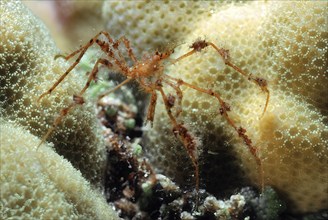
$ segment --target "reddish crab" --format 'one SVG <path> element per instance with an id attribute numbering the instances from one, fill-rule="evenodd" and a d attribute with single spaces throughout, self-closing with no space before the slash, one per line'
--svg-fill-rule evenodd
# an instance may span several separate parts
<path id="1" fill-rule="evenodd" d="M 251 139 L 247 136 L 245 128 L 236 125 L 234 121 L 230 118 L 228 112 L 232 109 L 221 97 L 219 93 L 210 89 L 201 88 L 177 78 L 170 76 L 164 72 L 165 65 L 164 61 L 175 51 L 171 50 L 164 53 L 157 52 L 153 55 L 141 60 L 137 60 L 128 40 L 124 36 L 116 40 L 112 39 L 109 33 L 102 31 L 96 35 L 86 44 L 64 58 L 68 60 L 79 54 L 76 60 L 66 71 L 53 85 L 53 86 L 44 93 L 38 98 L 38 102 L 45 96 L 51 93 L 64 79 L 79 62 L 85 53 L 93 44 L 97 44 L 106 56 L 106 58 L 99 58 L 94 65 L 93 69 L 89 74 L 87 82 L 81 91 L 77 94 L 73 96 L 73 102 L 67 107 L 61 110 L 59 115 L 54 121 L 52 126 L 44 136 L 39 146 L 44 142 L 60 123 L 73 107 L 84 103 L 83 95 L 90 85 L 91 81 L 96 81 L 99 67 L 100 64 L 110 69 L 114 68 L 127 78 L 114 88 L 100 95 L 99 99 L 105 96 L 131 81 L 136 81 L 143 90 L 151 95 L 149 107 L 146 117 L 146 121 L 152 124 L 154 116 L 158 95 L 162 98 L 170 121 L 172 125 L 172 129 L 175 136 L 180 139 L 190 158 L 195 170 L 196 189 L 198 193 L 199 185 L 199 170 L 198 163 L 197 142 L 194 136 L 188 131 L 183 122 L 177 119 L 182 110 L 181 105 L 183 97 L 183 93 L 180 87 L 185 86 L 216 98 L 219 104 L 218 113 L 222 115 L 233 128 L 246 145 L 260 167 L 261 167 L 261 161 L 257 153 L 257 149 L 252 143 Z M 268 105 L 270 94 L 268 89 L 266 80 L 261 78 L 255 77 L 245 72 L 231 62 L 228 49 L 218 48 L 214 43 L 203 40 L 198 40 L 190 46 L 191 50 L 173 61 L 171 60 L 171 64 L 179 62 L 197 52 L 199 52 L 208 47 L 212 47 L 224 61 L 226 65 L 231 67 L 257 85 L 267 94 L 266 103 L 262 114 L 264 114 Z M 122 54 L 120 46 L 123 43 L 129 57 L 133 63 L 130 67 L 127 61 Z M 163 87 L 169 85 L 176 93 L 176 97 L 171 94 L 165 94 Z M 104 40 L 98 39 L 102 34 L 106 39 Z M 172 114 L 172 108 L 176 108 L 176 113 Z"/>

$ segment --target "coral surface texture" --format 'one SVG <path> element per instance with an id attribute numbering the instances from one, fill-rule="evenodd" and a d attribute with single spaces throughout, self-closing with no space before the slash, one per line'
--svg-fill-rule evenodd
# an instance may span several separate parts
<path id="1" fill-rule="evenodd" d="M 118 219 L 117 214 L 107 202 L 99 189 L 102 185 L 103 174 L 106 161 L 105 146 L 102 142 L 101 133 L 93 109 L 89 104 L 73 109 L 46 141 L 53 144 L 44 143 L 38 148 L 42 138 L 50 127 L 61 110 L 72 102 L 72 97 L 82 88 L 84 80 L 73 71 L 72 76 L 68 78 L 68 82 L 57 88 L 54 92 L 37 103 L 38 97 L 49 88 L 60 75 L 68 68 L 68 64 L 62 60 L 54 60 L 55 55 L 59 53 L 48 31 L 40 20 L 33 15 L 20 1 L 0 0 L 0 20 L 1 24 L 0 37 L 0 112 L 1 116 L 0 139 L 0 189 L 1 195 L 0 214 L 2 219 Z"/>
<path id="2" fill-rule="evenodd" d="M 63 74 L 68 67 L 68 63 L 61 59 L 54 60 L 54 57 L 60 52 L 56 47 L 48 31 L 41 21 L 34 16 L 25 6 L 18 1 L 1 1 L 0 10 L 1 14 L 0 47 L 0 84 L 1 82 L 0 94 L 1 112 L 2 116 L 21 125 L 38 137 L 42 137 L 50 127 L 61 110 L 69 105 L 72 101 L 73 94 L 76 94 L 83 87 L 84 83 L 83 77 L 78 75 L 73 71 L 63 84 L 54 90 L 52 94 L 45 97 L 37 104 L 37 100 L 40 95 L 52 86 L 55 81 Z M 105 163 L 105 146 L 101 141 L 101 136 L 93 108 L 87 104 L 73 109 L 62 122 L 47 141 L 54 143 L 55 150 L 73 163 L 73 165 L 80 170 L 85 177 L 95 184 L 99 183 L 101 180 Z"/>
<path id="3" fill-rule="evenodd" d="M 267 111 L 261 118 L 266 95 L 254 84 L 231 68 L 227 67 L 214 50 L 208 49 L 168 68 L 167 73 L 200 87 L 212 89 L 221 94 L 223 99 L 231 105 L 231 118 L 239 125 L 244 127 L 253 143 L 258 149 L 263 165 L 264 183 L 277 189 L 288 202 L 288 208 L 295 212 L 308 212 L 328 208 L 328 151 L 327 98 L 328 94 L 327 53 L 328 28 L 327 21 L 327 2 L 272 2 L 263 3 L 256 2 L 217 10 L 199 24 L 192 34 L 186 35 L 185 42 L 191 43 L 198 37 L 202 37 L 230 51 L 231 59 L 245 71 L 264 78 L 268 81 L 271 96 Z M 184 94 L 181 118 L 200 141 L 199 153 L 203 164 L 201 169 L 202 181 L 210 192 L 217 193 L 224 189 L 237 186 L 244 180 L 259 186 L 259 172 L 255 160 L 243 142 L 224 119 L 218 114 L 219 104 L 215 99 L 189 89 L 183 89 Z M 181 160 L 184 150 L 172 134 L 170 125 L 163 105 L 159 105 L 153 128 L 148 135 L 150 142 L 149 149 L 153 162 L 168 174 L 183 182 L 186 177 L 184 167 L 189 163 L 188 158 Z M 189 49 L 181 47 L 176 53 L 184 54 Z"/>
<path id="4" fill-rule="evenodd" d="M 82 177 L 81 173 L 74 168 L 67 160 L 60 156 L 49 146 L 43 145 L 36 151 L 36 147 L 40 139 L 34 136 L 20 126 L 5 121 L 1 118 L 1 131 L 0 142 L 1 146 L 0 157 L 1 170 L 0 177 L 1 200 L 0 213 L 1 219 L 96 219 L 100 220 L 109 219 L 119 219 L 117 215 L 107 203 L 101 194 L 93 190 L 89 182 Z"/>
<path id="5" fill-rule="evenodd" d="M 215 197 L 227 196 L 244 186 L 254 186 L 260 190 L 266 185 L 286 203 L 287 212 L 297 215 L 328 210 L 328 14 L 328 1 L 226 1 L 95 1 L 91 3 L 72 1 L 57 1 L 54 5 L 65 39 L 61 39 L 64 45 L 78 46 L 81 40 L 86 43 L 101 30 L 107 31 L 115 40 L 125 36 L 138 59 L 146 59 L 157 51 L 167 51 L 174 48 L 174 52 L 163 63 L 163 79 L 173 77 L 208 91 L 215 91 L 229 107 L 225 109 L 236 126 L 246 129 L 238 133 L 225 118 L 222 106 L 215 97 L 195 90 L 176 80 L 170 85 L 165 80 L 158 82 L 157 75 L 149 78 L 153 85 L 163 88 L 164 93 L 170 98 L 170 108 L 178 123 L 186 127 L 196 141 L 200 172 L 200 186 Z M 29 132 L 32 140 L 36 141 L 34 136 L 41 138 L 51 125 L 61 109 L 72 103 L 72 97 L 85 85 L 87 72 L 74 69 L 56 89 L 37 104 L 38 97 L 52 85 L 68 67 L 68 63 L 61 59 L 54 60 L 55 55 L 60 53 L 42 23 L 17 1 L 0 1 L 1 22 L 0 39 L 0 112 L 5 119 L 6 126 L 2 127 L 9 136 L 11 130 L 19 129 L 20 133 Z M 73 109 L 47 141 L 53 142 L 55 151 L 62 155 L 92 183 L 101 185 L 105 156 L 105 150 L 91 102 L 87 99 L 85 104 Z M 186 150 L 172 130 L 172 121 L 168 116 L 166 107 L 158 97 L 153 125 L 140 129 L 144 136 L 141 144 L 145 149 L 150 162 L 156 172 L 172 178 L 178 185 L 189 189 L 195 186 L 195 169 Z M 48 148 L 35 153 L 31 143 L 18 144 L 22 151 L 14 148 L 13 138 L 1 139 L 2 163 L 17 171 L 20 166 L 26 173 L 30 172 L 27 166 L 34 167 L 46 175 L 37 181 L 48 181 L 55 191 L 61 189 L 56 178 L 64 178 L 59 174 L 49 175 L 52 166 L 57 166 L 50 160 L 41 163 L 43 154 L 55 154 Z M 190 51 L 194 42 L 212 42 L 225 53 L 227 59 L 244 71 L 245 76 L 228 64 L 211 45 L 175 62 L 170 62 Z M 76 216 L 83 212 L 72 197 L 62 197 L 60 192 L 57 199 L 68 203 L 67 210 Z M 102 56 L 99 45 L 94 44 L 85 56 L 88 68 L 94 67 L 88 61 Z M 265 107 L 267 95 L 251 78 L 256 77 L 266 80 L 270 94 L 269 104 Z M 255 147 L 261 166 L 240 136 L 245 133 Z M 14 178 L 19 181 L 26 181 L 23 174 L 13 177 L 1 174 L 1 189 L 6 186 L 2 179 Z M 113 49 L 120 57 L 128 54 L 129 50 L 122 44 Z M 137 86 L 131 86 L 136 99 L 145 98 L 147 94 L 138 90 Z M 18 162 L 13 165 L 5 163 L 2 158 L 12 157 Z M 135 101 L 139 111 L 145 109 L 147 105 L 142 101 Z M 16 152 L 30 156 L 22 159 L 14 157 L 11 152 Z M 277 210 L 281 208 L 281 203 L 277 202 L 270 206 Z M 1 194 L 7 201 L 11 201 L 10 194 Z M 180 107 L 179 102 L 180 90 L 183 95 Z M 17 128 L 11 127 L 7 121 L 12 121 Z M 258 203 L 265 203 L 266 199 L 260 198 Z M 84 184 L 73 183 L 80 188 Z M 111 68 L 109 76 L 116 70 Z M 127 59 L 127 65 L 133 64 Z M 57 160 L 65 161 L 57 156 Z"/>

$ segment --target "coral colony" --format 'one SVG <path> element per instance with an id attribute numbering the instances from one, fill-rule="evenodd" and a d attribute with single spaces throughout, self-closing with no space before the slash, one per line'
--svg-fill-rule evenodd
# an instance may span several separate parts
<path id="1" fill-rule="evenodd" d="M 117 162 L 127 163 L 136 159 L 128 153 L 128 140 L 115 142 L 119 147 L 115 148 L 102 136 L 117 137 L 107 128 L 101 131 L 94 110 L 94 104 L 84 92 L 92 81 L 97 81 L 97 68 L 114 69 L 128 79 L 122 82 L 136 81 L 150 96 L 150 104 L 144 118 L 153 124 L 143 131 L 143 141 L 136 152 L 146 150 L 148 160 L 139 163 L 165 176 L 156 175 L 158 183 L 149 184 L 149 179 L 137 178 L 138 174 L 128 173 L 124 178 L 148 196 L 132 192 L 121 185 L 122 199 L 115 204 L 123 212 L 144 207 L 131 199 L 152 198 L 161 203 L 155 203 L 158 216 L 178 216 L 185 219 L 193 215 L 188 202 L 194 204 L 195 194 L 182 193 L 184 189 L 200 188 L 198 210 L 216 216 L 222 216 L 217 209 L 221 193 L 231 194 L 230 190 L 243 189 L 223 203 L 238 215 L 243 213 L 243 207 L 263 211 L 264 204 L 270 204 L 276 211 L 283 206 L 274 191 L 286 202 L 286 213 L 301 214 L 327 209 L 327 164 L 328 158 L 327 91 L 327 2 L 251 2 L 218 5 L 213 2 L 182 2 L 174 6 L 168 1 L 148 3 L 140 1 L 122 2 L 107 1 L 79 8 L 91 16 L 95 6 L 103 11 L 96 22 L 108 28 L 65 59 L 73 58 L 73 62 L 54 58 L 59 52 L 45 27 L 19 1 L 0 1 L 1 20 L 5 25 L 0 30 L 0 71 L 1 133 L 1 165 L 1 212 L 7 218 L 21 216 L 28 218 L 41 218 L 42 213 L 40 208 L 52 204 L 53 213 L 44 213 L 43 217 L 56 218 L 60 215 L 85 217 L 95 219 L 116 219 L 117 215 L 96 192 L 90 189 L 103 187 L 103 173 L 106 166 L 106 144 L 115 150 Z M 102 51 L 105 56 L 90 65 L 90 72 L 75 67 L 83 53 L 91 50 Z M 129 113 L 120 100 L 117 111 L 124 114 L 129 123 L 117 120 L 101 122 L 117 126 L 117 130 L 124 133 L 126 128 L 134 129 L 134 116 Z M 182 187 L 171 195 L 167 187 L 168 177 L 175 181 L 171 185 Z M 122 174 L 117 169 L 109 173 L 110 180 L 121 180 Z M 243 187 L 251 185 L 256 186 L 260 189 L 265 186 L 261 197 L 252 189 Z M 78 28 L 84 27 L 83 16 L 69 21 L 79 23 Z M 80 32 L 70 31 L 70 37 L 81 40 Z M 109 99 L 104 98 L 96 104 L 104 108 Z M 159 192 L 169 195 L 163 201 L 156 197 Z M 139 170 L 138 165 L 133 172 L 144 174 L 145 170 Z M 83 193 L 73 193 L 72 189 L 83 189 Z M 39 139 L 43 138 L 41 147 L 36 151 Z M 45 141 L 53 144 L 53 149 L 45 146 Z M 126 23 L 126 29 L 119 28 L 122 21 Z M 97 204 L 91 204 L 89 199 L 98 200 Z M 131 88 L 129 83 L 119 89 Z M 33 33 L 28 29 L 32 26 L 36 28 Z M 171 212 L 177 208 L 180 212 Z"/>

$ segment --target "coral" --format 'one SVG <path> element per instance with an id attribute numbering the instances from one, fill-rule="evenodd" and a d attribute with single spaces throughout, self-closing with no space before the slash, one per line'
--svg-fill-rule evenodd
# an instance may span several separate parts
<path id="1" fill-rule="evenodd" d="M 247 129 L 247 133 L 253 142 L 259 149 L 264 171 L 264 184 L 274 186 L 288 202 L 289 211 L 298 212 L 316 211 L 328 207 L 327 194 L 327 144 L 328 137 L 327 114 L 327 90 L 324 85 L 328 84 L 327 69 L 327 3 L 310 2 L 294 3 L 283 2 L 267 3 L 254 2 L 219 10 L 206 20 L 200 22 L 194 32 L 185 38 L 185 42 L 193 43 L 196 36 L 205 38 L 230 51 L 232 61 L 248 72 L 268 80 L 271 97 L 269 105 L 264 117 L 260 118 L 265 101 L 265 96 L 258 87 L 236 72 L 226 66 L 214 50 L 209 49 L 167 68 L 167 72 L 188 82 L 206 88 L 210 88 L 220 93 L 231 106 L 230 114 L 233 120 Z M 217 194 L 224 188 L 240 186 L 250 179 L 252 184 L 259 185 L 258 169 L 254 158 L 226 121 L 218 115 L 219 104 L 209 97 L 184 88 L 183 109 L 180 119 L 186 123 L 195 136 L 200 138 L 201 148 L 202 177 L 208 191 Z M 148 148 L 153 162 L 161 169 L 181 183 L 194 172 L 185 172 L 190 163 L 184 150 L 172 134 L 163 105 L 158 105 L 157 113 L 154 122 L 154 127 L 148 134 Z M 183 45 L 176 49 L 176 54 L 182 54 L 189 50 L 188 45 Z"/>
<path id="2" fill-rule="evenodd" d="M 54 44 L 47 30 L 41 22 L 27 9 L 18 1 L 1 1 L 0 5 L 1 21 L 2 25 L 0 35 L 0 82 L 1 86 L 0 91 L 1 113 L 7 120 L 11 120 L 21 125 L 37 137 L 42 137 L 51 125 L 61 109 L 65 107 L 71 103 L 73 94 L 76 94 L 84 85 L 85 81 L 83 76 L 77 75 L 74 70 L 64 83 L 57 88 L 51 95 L 44 98 L 38 106 L 36 101 L 40 94 L 48 89 L 65 71 L 68 67 L 68 63 L 60 59 L 54 60 L 55 55 L 59 53 Z M 53 142 L 57 152 L 72 162 L 73 166 L 81 171 L 84 177 L 94 183 L 100 184 L 103 173 L 103 169 L 105 165 L 105 147 L 102 143 L 98 126 L 94 111 L 92 105 L 84 105 L 78 107 L 71 111 L 47 141 Z"/>
<path id="3" fill-rule="evenodd" d="M 284 211 L 285 207 L 285 205 L 283 201 L 281 201 L 276 192 L 270 187 L 265 187 L 265 188 L 262 193 L 258 196 L 256 194 L 250 187 L 242 188 L 240 194 L 245 197 L 246 202 L 248 206 L 246 209 L 250 209 L 253 210 L 255 219 L 262 220 L 272 220 L 279 219 L 279 215 Z"/>
<path id="4" fill-rule="evenodd" d="M 302 10 L 292 10 L 294 5 L 286 2 L 283 6 L 279 5 L 272 5 L 272 19 L 263 25 L 263 34 L 259 39 L 263 47 L 271 47 L 271 51 L 275 52 L 264 58 L 273 60 L 268 64 L 272 73 L 275 78 L 276 88 L 282 90 L 291 92 L 295 95 L 303 97 L 305 101 L 315 106 L 326 116 L 328 115 L 328 90 L 324 87 L 328 82 L 328 72 L 327 68 L 328 64 L 328 26 L 327 11 L 328 3 L 324 2 L 317 5 L 313 3 L 307 2 L 299 6 Z M 279 33 L 283 33 L 285 39 L 276 38 L 271 36 Z M 282 7 L 291 14 L 287 16 L 280 13 Z M 284 24 L 274 26 L 273 23 Z"/>
<path id="5" fill-rule="evenodd" d="M 204 201 L 204 205 L 200 207 L 200 209 L 204 209 L 203 212 L 205 213 L 209 212 L 213 212 L 215 217 L 215 219 L 229 219 L 233 217 L 231 216 L 239 216 L 239 213 L 241 213 L 245 205 L 245 199 L 242 195 L 238 194 L 234 195 L 232 195 L 229 200 L 225 201 L 217 200 L 215 197 L 211 196 L 206 197 Z"/>
<path id="6" fill-rule="evenodd" d="M 155 49 L 177 47 L 173 56 L 178 56 L 190 50 L 188 46 L 198 38 L 203 38 L 229 50 L 233 62 L 249 73 L 268 79 L 271 98 L 266 114 L 261 118 L 265 97 L 258 87 L 236 72 L 226 66 L 216 52 L 209 48 L 167 68 L 167 73 L 199 86 L 217 91 L 232 106 L 230 114 L 233 120 L 247 129 L 247 133 L 258 148 L 262 159 L 264 171 L 264 183 L 272 186 L 285 197 L 289 211 L 296 212 L 310 212 L 328 207 L 327 194 L 327 142 L 328 138 L 327 113 L 328 78 L 327 71 L 327 2 L 250 2 L 234 4 L 217 4 L 210 2 L 175 3 L 167 1 L 163 4 L 159 2 L 140 1 L 136 2 L 120 2 L 106 1 L 103 6 L 102 17 L 106 24 L 106 30 L 115 37 L 124 36 L 131 40 L 131 45 L 139 55 Z M 218 104 L 206 95 L 202 95 L 189 89 L 184 89 L 183 111 L 179 119 L 185 122 L 188 127 L 201 142 L 200 155 L 202 181 L 211 193 L 218 195 L 224 190 L 251 183 L 255 185 L 259 184 L 257 166 L 253 157 L 231 128 L 218 113 Z M 146 143 L 150 157 L 156 166 L 181 184 L 186 184 L 186 180 L 192 176 L 193 170 L 186 152 L 172 134 L 172 130 L 162 104 L 158 103 L 154 127 L 148 133 Z"/>
<path id="7" fill-rule="evenodd" d="M 80 172 L 72 167 L 71 163 L 53 151 L 50 145 L 45 144 L 36 151 L 36 146 L 41 140 L 21 127 L 16 125 L 12 122 L 8 122 L 0 118 L 1 127 L 0 146 L 1 144 L 0 159 L 1 166 L 0 179 L 1 205 L 0 207 L 1 219 L 97 219 L 101 220 L 106 219 L 119 219 L 117 215 L 113 210 L 106 202 L 102 195 L 97 192 L 92 190 L 89 182 L 83 178 Z"/>
<path id="8" fill-rule="evenodd" d="M 116 38 L 118 38 L 123 35 L 132 41 L 134 51 L 140 56 L 151 50 L 167 48 L 176 46 L 176 43 L 183 39 L 184 36 L 191 34 L 200 18 L 205 19 L 211 16 L 211 11 L 206 10 L 217 3 L 210 1 L 181 1 L 173 4 L 169 1 L 138 1 L 137 3 L 132 1 L 106 1 L 103 6 L 102 15 L 103 19 L 105 22 L 105 29 Z M 124 32 L 122 32 L 122 27 L 124 27 Z"/>

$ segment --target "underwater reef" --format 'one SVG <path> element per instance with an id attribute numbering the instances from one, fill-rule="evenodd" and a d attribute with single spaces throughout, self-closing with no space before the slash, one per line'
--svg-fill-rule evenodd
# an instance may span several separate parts
<path id="1" fill-rule="evenodd" d="M 1 219 L 97 219 L 101 220 L 106 219 L 119 219 L 117 213 L 109 206 L 101 193 L 97 190 L 82 176 L 81 172 L 75 169 L 72 164 L 61 156 L 57 154 L 51 146 L 44 144 L 36 151 L 36 146 L 40 143 L 40 139 L 30 133 L 30 132 L 13 122 L 9 122 L 1 119 L 1 133 L 0 137 L 1 149 L 0 159 L 1 169 L 0 179 L 1 199 L 0 215 Z"/>
<path id="2" fill-rule="evenodd" d="M 0 41 L 0 74 L 1 88 L 0 92 L 1 114 L 1 219 L 13 218 L 38 219 L 58 219 L 62 217 L 72 219 L 118 219 L 117 215 L 104 199 L 100 190 L 103 185 L 103 174 L 106 163 L 105 146 L 101 138 L 100 126 L 90 105 L 74 109 L 48 140 L 52 145 L 44 145 L 37 149 L 42 137 L 53 122 L 55 116 L 69 103 L 72 96 L 83 84 L 80 77 L 70 78 L 69 83 L 58 89 L 56 93 L 43 99 L 39 104 L 35 101 L 45 88 L 51 85 L 52 81 L 65 71 L 68 66 L 61 60 L 54 60 L 54 56 L 59 53 L 44 24 L 37 18 L 19 1 L 0 1 L 1 22 Z"/>
<path id="3" fill-rule="evenodd" d="M 60 53 L 46 28 L 42 22 L 37 18 L 23 5 L 18 1 L 2 1 L 1 6 L 1 23 L 4 24 L 1 28 L 0 68 L 1 91 L 0 95 L 1 109 L 1 116 L 22 126 L 35 136 L 42 137 L 53 123 L 54 120 L 61 110 L 72 102 L 72 96 L 83 87 L 84 81 L 75 71 L 68 77 L 68 81 L 66 82 L 52 94 L 37 102 L 38 98 L 46 89 L 52 85 L 54 79 L 58 78 L 68 67 L 68 64 L 61 59 L 54 60 L 55 55 Z M 99 123 L 97 122 L 94 109 L 89 101 L 87 104 L 74 109 L 68 114 L 65 120 L 61 123 L 47 141 L 54 143 L 55 150 L 70 161 L 74 166 L 82 172 L 83 176 L 95 184 L 99 184 L 102 181 L 105 164 L 105 146 L 102 142 Z M 29 30 L 33 26 L 33 33 Z"/>
<path id="4" fill-rule="evenodd" d="M 328 64 L 328 2 L 255 1 L 251 2 L 177 1 L 94 1 L 90 2 L 58 1 L 51 3 L 57 17 L 54 26 L 61 27 L 54 39 L 40 19 L 36 18 L 20 1 L 0 1 L 1 27 L 0 35 L 1 171 L 1 218 L 52 219 L 111 219 L 175 219 L 326 219 L 328 207 L 328 88 Z M 37 99 L 65 72 L 73 60 L 68 62 L 54 56 L 74 51 L 79 45 L 87 42 L 101 30 L 107 31 L 115 39 L 125 35 L 138 58 L 146 57 L 157 50 L 164 51 L 174 48 L 172 59 L 187 53 L 194 42 L 203 39 L 229 51 L 232 62 L 247 73 L 267 80 L 270 97 L 268 107 L 262 116 L 267 95 L 246 77 L 226 65 L 216 51 L 209 47 L 165 68 L 165 73 L 200 87 L 210 89 L 220 94 L 230 107 L 229 115 L 234 122 L 243 128 L 257 150 L 262 165 L 261 169 L 244 142 L 220 114 L 217 100 L 207 95 L 182 86 L 182 111 L 177 119 L 184 124 L 197 140 L 200 171 L 200 194 L 195 194 L 194 168 L 186 151 L 174 135 L 163 102 L 157 101 L 153 126 L 142 127 L 148 103 L 147 95 L 135 85 L 125 87 L 95 107 L 95 98 L 108 78 L 118 81 L 122 78 L 102 70 L 101 78 L 85 97 L 85 104 L 73 108 L 44 143 L 37 149 L 39 143 L 62 109 L 72 103 L 72 96 L 82 89 L 95 60 L 102 55 L 97 47 L 90 48 L 84 59 L 54 91 L 37 103 Z M 164 88 L 165 93 L 177 95 L 175 89 Z M 258 177 L 262 168 L 263 181 Z M 60 50 L 53 40 L 61 44 Z"/>
<path id="5" fill-rule="evenodd" d="M 178 44 L 172 57 L 178 57 L 190 50 L 189 46 L 198 39 L 204 39 L 228 50 L 232 61 L 248 73 L 266 79 L 271 96 L 267 110 L 261 118 L 265 102 L 265 94 L 245 77 L 225 65 L 222 60 L 211 47 L 165 69 L 168 74 L 204 88 L 210 88 L 218 92 L 231 107 L 231 118 L 246 129 L 249 137 L 258 149 L 263 164 L 264 184 L 274 187 L 288 203 L 288 210 L 295 213 L 312 212 L 328 208 L 327 194 L 328 162 L 328 136 L 327 103 L 328 89 L 324 86 L 328 83 L 327 66 L 327 26 L 327 2 L 299 2 L 277 1 L 235 3 L 195 2 L 189 3 L 181 1 L 175 4 L 168 1 L 160 2 L 108 2 L 102 6 L 102 18 L 99 18 L 98 25 L 102 22 L 109 33 L 116 38 L 123 36 L 127 37 L 136 54 L 143 55 L 160 48 L 164 51 Z M 215 195 L 220 195 L 224 191 L 246 184 L 259 185 L 259 177 L 256 162 L 243 142 L 224 119 L 218 113 L 219 106 L 213 98 L 182 86 L 183 95 L 182 110 L 179 120 L 183 121 L 200 141 L 199 150 L 203 187 Z M 192 185 L 194 180 L 188 181 L 194 172 L 187 154 L 172 132 L 172 128 L 165 110 L 165 105 L 158 102 L 153 127 L 145 134 L 146 140 L 144 144 L 151 161 L 157 168 L 183 185 Z M 168 93 L 175 94 L 173 90 L 164 90 Z"/>
<path id="6" fill-rule="evenodd" d="M 208 49 L 167 68 L 168 74 L 204 88 L 210 88 L 220 94 L 224 101 L 230 105 L 230 116 L 238 125 L 246 129 L 246 133 L 258 150 L 262 164 L 264 185 L 273 186 L 287 202 L 287 208 L 294 213 L 314 212 L 328 207 L 328 165 L 328 137 L 327 104 L 328 90 L 324 87 L 328 84 L 327 63 L 327 27 L 327 2 L 253 2 L 216 10 L 208 19 L 199 20 L 193 33 L 186 35 L 184 41 L 190 43 L 176 48 L 176 55 L 188 51 L 188 46 L 198 37 L 217 43 L 229 51 L 231 60 L 248 73 L 267 80 L 270 93 L 270 99 L 266 112 L 262 115 L 266 97 L 259 87 L 231 68 L 226 66 L 213 49 Z M 188 127 L 200 141 L 199 147 L 201 178 L 207 191 L 219 196 L 226 189 L 232 189 L 247 184 L 260 185 L 258 167 L 254 158 L 243 141 L 219 113 L 219 103 L 213 98 L 181 86 L 183 93 L 182 110 L 180 120 L 186 123 Z M 187 167 L 192 167 L 184 150 L 171 132 L 171 126 L 168 122 L 164 105 L 158 105 L 153 128 L 148 132 L 149 141 L 147 142 L 153 163 L 167 174 L 183 184 L 188 176 L 192 175 L 193 171 L 187 172 Z"/>

